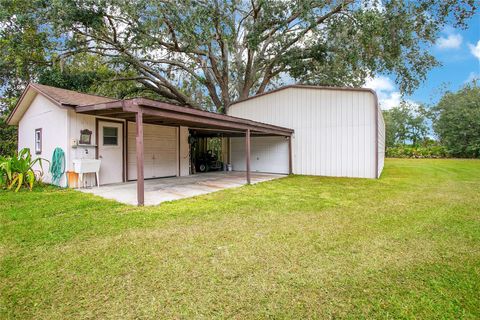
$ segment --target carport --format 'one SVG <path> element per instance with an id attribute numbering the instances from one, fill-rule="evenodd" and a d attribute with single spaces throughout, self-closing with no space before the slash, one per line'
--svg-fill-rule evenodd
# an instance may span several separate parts
<path id="1" fill-rule="evenodd" d="M 245 136 L 245 156 L 246 166 L 245 177 L 247 185 L 252 182 L 252 175 L 250 167 L 250 145 L 252 136 L 282 136 L 288 138 L 289 150 L 289 173 L 292 173 L 291 137 L 293 133 L 292 129 L 267 124 L 245 119 L 191 108 L 143 98 L 134 98 L 103 103 L 76 107 L 77 113 L 122 119 L 136 123 L 136 147 L 137 179 L 136 183 L 137 205 L 141 206 L 145 204 L 144 154 L 144 140 L 143 127 L 144 123 L 168 126 L 185 126 L 199 131 L 212 132 L 219 132 L 226 136 L 238 137 Z"/>

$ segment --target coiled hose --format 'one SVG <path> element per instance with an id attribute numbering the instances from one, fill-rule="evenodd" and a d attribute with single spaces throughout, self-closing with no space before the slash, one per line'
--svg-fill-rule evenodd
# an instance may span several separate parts
<path id="1" fill-rule="evenodd" d="M 65 172 L 65 154 L 63 150 L 61 148 L 57 147 L 54 151 L 52 156 L 52 160 L 50 166 L 50 171 L 52 178 L 52 183 L 58 186 L 60 186 L 60 180 L 62 176 Z"/>

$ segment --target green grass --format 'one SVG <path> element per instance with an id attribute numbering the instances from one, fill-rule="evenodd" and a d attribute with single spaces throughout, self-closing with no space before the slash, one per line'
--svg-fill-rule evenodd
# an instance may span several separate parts
<path id="1" fill-rule="evenodd" d="M 78 192 L 47 187 L 18 193 L 0 192 L 0 318 L 64 319 L 79 318 L 239 318 L 367 318 L 472 319 L 480 317 L 480 160 L 388 160 L 380 180 L 296 176 L 145 208 L 127 206 Z"/>

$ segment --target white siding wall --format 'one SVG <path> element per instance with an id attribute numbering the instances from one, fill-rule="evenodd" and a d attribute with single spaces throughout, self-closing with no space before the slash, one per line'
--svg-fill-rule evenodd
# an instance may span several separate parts
<path id="1" fill-rule="evenodd" d="M 89 147 L 89 148 L 82 147 L 74 148 L 72 146 L 72 139 L 79 141 L 80 137 L 80 131 L 86 129 L 92 131 L 91 144 L 95 146 L 96 140 L 95 122 L 95 117 L 90 115 L 80 114 L 77 113 L 73 110 L 69 110 L 68 112 L 70 120 L 69 125 L 69 153 L 70 155 L 68 165 L 68 170 L 73 169 L 73 159 L 96 159 L 96 148 Z"/>
<path id="2" fill-rule="evenodd" d="M 372 93 L 367 91 L 354 91 L 300 88 L 290 88 L 242 102 L 231 106 L 228 113 L 230 115 L 294 129 L 293 148 L 293 173 L 298 174 L 374 178 L 376 174 L 375 161 L 376 152 L 375 147 L 375 99 Z M 241 167 L 241 163 L 231 161 L 234 167 Z M 284 161 L 280 156 L 277 161 Z"/>
<path id="3" fill-rule="evenodd" d="M 251 171 L 274 173 L 281 173 L 288 174 L 288 141 L 283 137 L 251 137 Z M 245 138 L 231 138 L 231 161 L 233 166 L 233 170 L 238 171 L 246 171 L 246 166 L 245 143 Z"/>
<path id="4" fill-rule="evenodd" d="M 72 147 L 72 139 L 79 141 L 80 137 L 80 131 L 86 129 L 92 131 L 91 144 L 95 145 L 96 142 L 95 117 L 91 115 L 79 114 L 73 110 L 68 110 L 69 122 L 68 128 L 69 133 L 68 146 L 66 153 L 68 156 L 66 171 L 73 171 L 73 159 L 96 159 L 96 148 L 92 147 L 78 147 L 76 148 Z M 96 184 L 94 174 L 85 174 L 84 177 L 85 184 L 88 186 L 95 186 Z"/>
<path id="5" fill-rule="evenodd" d="M 23 116 L 19 123 L 18 130 L 18 149 L 29 148 L 34 158 L 39 157 L 44 158 L 51 162 L 54 149 L 57 147 L 67 150 L 68 133 L 67 128 L 67 110 L 59 107 L 41 95 L 37 94 L 30 106 Z M 35 129 L 42 128 L 42 153 L 38 155 L 35 154 Z M 51 183 L 51 176 L 49 172 L 49 166 L 46 162 L 43 167 L 44 171 L 43 181 L 47 183 Z M 60 182 L 61 186 L 66 186 L 66 179 L 64 175 Z M 35 169 L 39 169 L 38 164 Z"/>

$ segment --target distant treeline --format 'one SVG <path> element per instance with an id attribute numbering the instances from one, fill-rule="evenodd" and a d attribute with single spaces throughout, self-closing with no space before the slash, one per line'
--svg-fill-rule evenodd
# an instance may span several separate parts
<path id="1" fill-rule="evenodd" d="M 386 157 L 417 158 L 443 158 L 447 157 L 468 158 L 480 158 L 480 88 L 475 80 L 457 92 L 453 93 L 448 92 L 441 99 L 437 105 L 429 107 L 404 102 L 398 106 L 383 112 L 386 125 Z"/>

